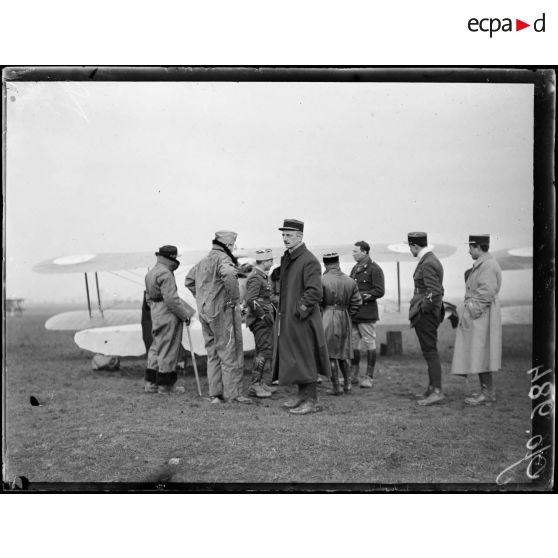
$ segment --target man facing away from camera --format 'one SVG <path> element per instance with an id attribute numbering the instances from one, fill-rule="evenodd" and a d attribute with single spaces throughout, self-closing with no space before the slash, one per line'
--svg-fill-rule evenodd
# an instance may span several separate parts
<path id="1" fill-rule="evenodd" d="M 353 257 L 357 263 L 351 271 L 350 277 L 356 281 L 363 303 L 356 313 L 352 318 L 352 343 L 353 347 L 352 372 L 352 381 L 359 384 L 360 388 L 371 388 L 373 384 L 374 373 L 377 355 L 376 344 L 376 323 L 379 317 L 377 300 L 385 295 L 385 284 L 383 272 L 379 265 L 370 258 L 370 245 L 364 241 L 357 241 L 353 248 Z M 361 347 L 366 351 L 367 361 L 366 373 L 361 376 L 360 371 Z"/>
<path id="2" fill-rule="evenodd" d="M 176 386 L 177 378 L 177 373 L 176 369 L 181 347 L 183 328 L 183 324 L 189 325 L 190 319 L 196 311 L 178 296 L 174 272 L 179 267 L 180 263 L 177 258 L 178 252 L 176 246 L 170 245 L 164 245 L 156 252 L 157 264 L 145 275 L 145 299 L 150 311 L 152 326 L 152 341 L 148 351 L 144 390 L 149 393 L 172 394 L 184 392 L 184 387 Z"/>
<path id="3" fill-rule="evenodd" d="M 239 302 L 238 261 L 232 253 L 238 233 L 223 230 L 216 232 L 210 253 L 194 266 L 186 276 L 185 285 L 195 296 L 207 354 L 207 372 L 209 387 L 209 395 L 211 403 L 231 402 L 244 403 L 253 403 L 250 399 L 242 395 L 242 387 L 244 360 L 241 324 L 241 314 Z"/>
<path id="4" fill-rule="evenodd" d="M 351 337 L 352 330 L 351 317 L 355 316 L 362 304 L 362 299 L 356 282 L 341 271 L 338 253 L 328 253 L 323 256 L 325 271 L 322 277 L 323 292 L 322 309 L 322 317 L 330 362 L 331 372 L 332 389 L 326 392 L 329 395 L 340 395 L 351 390 L 351 381 L 349 375 L 348 359 L 353 357 Z M 343 388 L 340 387 L 339 376 L 340 370 L 343 376 Z"/>
<path id="5" fill-rule="evenodd" d="M 437 347 L 438 328 L 442 320 L 443 281 L 444 270 L 441 263 L 428 245 L 426 232 L 410 232 L 407 237 L 410 251 L 419 261 L 413 275 L 414 283 L 414 294 L 410 302 L 409 317 L 410 323 L 417 335 L 423 356 L 427 363 L 429 379 L 429 383 L 426 391 L 417 403 L 422 406 L 428 406 L 442 401 L 445 397 L 442 392 L 441 365 Z"/>
<path id="6" fill-rule="evenodd" d="M 273 264 L 273 254 L 271 249 L 256 250 L 256 264 L 248 276 L 246 284 L 246 296 L 245 300 L 247 311 L 246 324 L 254 335 L 255 343 L 255 352 L 251 384 L 248 395 L 260 398 L 268 398 L 277 388 L 265 385 L 263 381 L 263 375 L 266 363 L 271 362 L 273 345 L 273 330 L 275 318 L 274 302 L 278 303 L 273 294 L 270 280 L 268 273 Z"/>
<path id="7" fill-rule="evenodd" d="M 321 267 L 316 257 L 308 250 L 303 242 L 304 222 L 294 219 L 285 219 L 281 228 L 283 241 L 286 251 L 281 259 L 279 306 L 275 329 L 274 357 L 272 366 L 273 378 L 277 377 L 280 385 L 296 384 L 298 388 L 298 396 L 284 403 L 291 414 L 304 415 L 320 411 L 317 395 L 317 387 L 318 373 L 330 377 L 329 359 L 319 307 L 322 298 Z"/>
<path id="8" fill-rule="evenodd" d="M 499 265 L 489 252 L 490 236 L 486 234 L 469 236 L 469 253 L 473 260 L 473 267 L 465 272 L 465 294 L 464 305 L 456 336 L 451 372 L 458 375 L 477 374 L 480 382 L 481 393 L 465 399 L 465 403 L 472 406 L 488 405 L 494 402 L 496 398 L 493 382 L 493 373 L 501 369 L 502 336 L 501 313 L 498 295 L 501 287 L 502 273 Z"/>

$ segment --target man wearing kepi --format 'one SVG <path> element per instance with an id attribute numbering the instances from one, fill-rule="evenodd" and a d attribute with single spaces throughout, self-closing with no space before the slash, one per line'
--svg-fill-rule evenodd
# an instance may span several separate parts
<path id="1" fill-rule="evenodd" d="M 465 272 L 465 295 L 464 306 L 457 332 L 451 372 L 455 374 L 478 374 L 481 390 L 480 394 L 466 398 L 465 403 L 474 406 L 495 402 L 495 390 L 493 384 L 493 372 L 501 369 L 502 330 L 501 325 L 501 313 L 498 295 L 501 287 L 502 273 L 499 265 L 489 252 L 490 238 L 488 234 L 469 236 L 469 253 L 474 261 L 473 267 Z"/>
<path id="2" fill-rule="evenodd" d="M 351 317 L 355 316 L 362 304 L 362 299 L 356 282 L 341 271 L 338 253 L 328 253 L 323 256 L 325 271 L 322 277 L 323 293 L 322 310 L 322 317 L 330 362 L 331 370 L 332 389 L 326 392 L 329 395 L 340 395 L 351 390 L 351 383 L 349 375 L 348 359 L 353 358 L 353 351 L 351 341 L 351 334 L 352 330 Z M 341 371 L 344 381 L 343 390 L 339 382 L 339 371 Z"/>
<path id="3" fill-rule="evenodd" d="M 359 384 L 361 388 L 372 388 L 377 353 L 376 348 L 376 323 L 379 318 L 377 299 L 384 296 L 385 291 L 383 271 L 377 263 L 372 261 L 369 254 L 371 245 L 364 241 L 357 241 L 353 248 L 353 257 L 357 263 L 353 268 L 350 275 L 357 283 L 363 301 L 362 305 L 352 318 L 353 322 L 352 333 L 352 342 L 354 354 L 352 361 L 352 381 Z M 361 347 L 366 350 L 367 360 L 366 374 L 361 377 L 360 368 Z"/>
<path id="4" fill-rule="evenodd" d="M 308 250 L 303 242 L 304 223 L 294 219 L 286 219 L 281 230 L 286 251 L 281 259 L 279 306 L 275 329 L 276 341 L 274 345 L 274 352 L 272 369 L 274 378 L 278 377 L 280 385 L 298 384 L 298 396 L 283 404 L 292 414 L 303 415 L 322 410 L 317 401 L 317 385 L 318 373 L 330 377 L 329 359 L 319 306 L 322 299 L 321 266 L 316 257 Z"/>
<path id="5" fill-rule="evenodd" d="M 423 397 L 417 403 L 423 406 L 435 404 L 443 400 L 440 359 L 437 348 L 437 340 L 438 328 L 442 320 L 443 278 L 443 268 L 439 260 L 428 245 L 426 232 L 410 232 L 408 236 L 408 242 L 411 254 L 419 260 L 413 276 L 415 289 L 410 305 L 409 316 L 411 327 L 414 327 L 419 341 L 422 353 L 428 365 L 429 384 Z"/>
<path id="6" fill-rule="evenodd" d="M 268 273 L 273 264 L 273 252 L 269 249 L 255 251 L 256 265 L 248 276 L 246 286 L 246 305 L 247 311 L 246 324 L 254 335 L 256 348 L 256 353 L 254 357 L 252 379 L 248 394 L 260 398 L 266 398 L 271 396 L 270 390 L 275 392 L 276 388 L 270 388 L 263 383 L 263 373 L 267 360 L 271 363 L 273 342 L 273 331 L 275 311 L 273 304 L 273 297 L 270 280 Z"/>
<path id="7" fill-rule="evenodd" d="M 185 301 L 179 298 L 173 272 L 181 265 L 177 259 L 177 247 L 170 245 L 164 245 L 156 252 L 157 264 L 146 273 L 145 281 L 146 291 L 145 298 L 151 314 L 153 340 L 148 351 L 147 365 L 144 388 L 146 392 L 157 392 L 161 394 L 184 393 L 183 386 L 176 386 L 177 376 L 176 368 L 180 351 L 183 329 L 183 322 L 189 325 L 190 319 L 195 312 Z"/>
<path id="8" fill-rule="evenodd" d="M 230 231 L 217 231 L 212 242 L 212 249 L 207 256 L 195 265 L 186 276 L 185 285 L 195 296 L 207 354 L 207 371 L 210 399 L 212 403 L 228 402 L 251 403 L 250 398 L 242 396 L 242 385 L 244 361 L 239 300 L 239 290 L 237 260 L 232 252 L 238 234 Z"/>

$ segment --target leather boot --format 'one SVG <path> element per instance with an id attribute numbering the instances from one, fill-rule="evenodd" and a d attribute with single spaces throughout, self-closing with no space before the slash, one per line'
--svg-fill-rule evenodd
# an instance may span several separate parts
<path id="1" fill-rule="evenodd" d="M 433 388 L 432 392 L 425 398 L 418 401 L 418 405 L 423 406 L 428 406 L 439 403 L 445 399 L 444 395 L 440 388 Z"/>
<path id="2" fill-rule="evenodd" d="M 162 373 L 158 372 L 157 376 L 158 394 L 166 395 L 181 394 L 185 393 L 185 388 L 182 386 L 175 386 L 178 376 L 176 371 L 174 372 L 166 373 Z"/>
<path id="3" fill-rule="evenodd" d="M 351 380 L 349 375 L 350 373 L 348 362 L 347 360 L 339 360 L 339 365 L 344 380 L 343 391 L 348 394 L 352 389 Z"/>
<path id="4" fill-rule="evenodd" d="M 353 351 L 354 355 L 351 364 L 351 382 L 355 384 L 359 384 L 359 376 L 360 376 L 359 372 L 360 354 L 360 350 L 356 349 Z"/>
<path id="5" fill-rule="evenodd" d="M 158 389 L 157 382 L 157 371 L 152 369 L 146 368 L 145 373 L 144 380 L 144 391 L 147 393 L 157 393 Z"/>
<path id="6" fill-rule="evenodd" d="M 332 389 L 326 391 L 326 395 L 333 395 L 335 396 L 343 394 L 343 390 L 339 384 L 339 370 L 336 359 L 330 359 Z"/>
<path id="7" fill-rule="evenodd" d="M 258 356 L 254 358 L 253 365 L 252 378 L 250 387 L 248 391 L 248 395 L 259 398 L 267 398 L 271 397 L 271 393 L 264 388 L 262 384 L 263 370 L 265 363 L 265 358 Z"/>
<path id="8" fill-rule="evenodd" d="M 366 370 L 367 375 L 371 380 L 372 378 L 373 380 L 376 361 L 377 354 L 376 349 L 372 349 L 374 350 L 368 350 L 367 353 L 367 372 Z"/>
<path id="9" fill-rule="evenodd" d="M 493 387 L 492 376 L 492 372 L 480 373 L 479 377 L 481 388 L 481 393 L 475 396 L 474 395 L 465 399 L 465 403 L 471 406 L 486 405 L 490 405 L 496 401 L 495 392 Z"/>

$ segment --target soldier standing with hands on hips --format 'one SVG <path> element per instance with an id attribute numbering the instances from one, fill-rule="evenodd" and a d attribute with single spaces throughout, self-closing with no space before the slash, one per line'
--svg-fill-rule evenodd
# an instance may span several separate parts
<path id="1" fill-rule="evenodd" d="M 428 406 L 442 401 L 445 397 L 442 391 L 441 366 L 437 346 L 437 340 L 438 328 L 442 320 L 443 305 L 442 301 L 444 292 L 443 285 L 443 267 L 439 260 L 428 245 L 426 232 L 410 232 L 407 237 L 410 251 L 419 261 L 413 275 L 414 283 L 414 294 L 411 300 L 409 312 L 409 320 L 417 335 L 423 356 L 427 362 L 429 379 L 429 384 L 423 396 L 417 403 L 422 406 Z"/>

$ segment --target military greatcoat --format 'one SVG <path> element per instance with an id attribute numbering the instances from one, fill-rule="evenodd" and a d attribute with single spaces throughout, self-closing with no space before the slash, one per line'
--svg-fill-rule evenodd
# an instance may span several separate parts
<path id="1" fill-rule="evenodd" d="M 332 359 L 348 359 L 353 358 L 353 351 L 351 343 L 351 336 L 352 330 L 351 317 L 355 316 L 362 304 L 362 299 L 356 282 L 337 268 L 331 268 L 326 270 L 322 278 L 323 290 L 322 317 L 329 356 Z"/>
<path id="2" fill-rule="evenodd" d="M 287 250 L 281 260 L 279 305 L 275 328 L 276 341 L 274 344 L 272 369 L 274 378 L 278 377 L 280 385 L 297 384 L 306 384 L 316 382 L 319 374 L 330 377 L 330 364 L 319 305 L 322 299 L 321 266 L 316 257 L 302 243 L 292 253 Z"/>
<path id="3" fill-rule="evenodd" d="M 491 371 L 498 371 L 501 367 L 502 330 L 501 323 L 501 313 L 498 295 L 501 287 L 502 275 L 500 267 L 494 258 L 488 253 L 483 253 L 475 262 L 472 268 L 466 272 L 466 288 L 464 306 L 456 336 L 451 373 L 456 374 L 474 374 Z"/>

